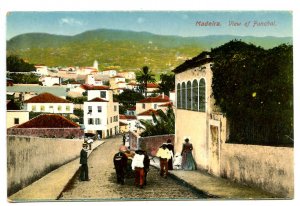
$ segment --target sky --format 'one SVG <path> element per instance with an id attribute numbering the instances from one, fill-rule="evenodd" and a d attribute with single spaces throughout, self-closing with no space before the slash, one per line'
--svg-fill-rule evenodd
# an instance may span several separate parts
<path id="1" fill-rule="evenodd" d="M 8 40 L 17 35 L 25 33 L 36 32 L 64 35 L 75 35 L 88 30 L 100 29 L 100 28 L 150 32 L 156 34 L 166 35 L 189 36 L 223 35 L 254 36 L 276 36 L 281 37 L 292 36 L 292 22 L 293 16 L 292 12 L 286 11 L 229 11 L 225 12 L 219 11 L 134 11 L 105 11 L 91 12 L 87 11 L 69 12 L 57 12 L 53 11 L 35 12 L 23 12 L 8 12 L 6 15 L 6 23 L 7 27 L 6 38 Z M 237 26 L 231 26 L 229 22 L 242 23 Z M 209 26 L 204 24 L 208 21 L 213 24 Z M 255 22 L 262 22 L 265 24 L 255 24 Z M 219 22 L 218 26 L 215 25 Z"/>

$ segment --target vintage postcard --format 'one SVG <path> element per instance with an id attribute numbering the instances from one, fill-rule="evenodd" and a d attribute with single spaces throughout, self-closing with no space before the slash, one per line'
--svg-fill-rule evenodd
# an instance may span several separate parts
<path id="1" fill-rule="evenodd" d="M 91 10 L 85 11 L 17 11 L 11 10 L 6 13 L 6 116 L 7 201 L 12 203 L 84 201 L 93 202 L 129 201 L 248 200 L 294 200 L 294 165 L 293 36 L 293 10 L 230 10 L 208 11 L 196 10 L 141 11 Z"/>

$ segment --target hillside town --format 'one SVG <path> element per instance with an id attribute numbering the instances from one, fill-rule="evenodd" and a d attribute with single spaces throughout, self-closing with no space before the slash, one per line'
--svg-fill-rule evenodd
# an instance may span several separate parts
<path id="1" fill-rule="evenodd" d="M 293 42 L 292 31 L 278 25 L 285 34 L 275 31 L 274 36 L 266 35 L 262 38 L 259 32 L 248 33 L 243 31 L 235 36 L 227 35 L 228 31 L 224 30 L 224 35 L 199 36 L 199 31 L 214 23 L 235 22 L 232 18 L 252 19 L 256 12 L 183 12 L 179 15 L 171 12 L 116 12 L 56 13 L 12 12 L 7 18 L 21 26 L 22 16 L 49 24 L 49 28 L 40 28 L 45 33 L 26 33 L 26 29 L 16 33 L 15 27 L 8 22 L 11 39 L 7 39 L 6 68 L 6 141 L 7 163 L 7 202 L 67 201 L 198 200 L 245 200 L 294 199 L 294 133 Z M 283 19 L 292 27 L 292 14 L 288 12 L 276 12 L 259 13 L 266 18 L 273 15 L 279 20 Z M 114 26 L 116 20 L 127 28 L 123 30 L 103 28 L 97 24 L 105 19 Z M 185 36 L 173 28 L 185 28 L 183 22 L 192 20 L 194 27 Z M 146 20 L 156 25 L 158 15 L 162 24 L 144 32 L 139 28 Z M 76 34 L 67 24 L 79 22 L 74 19 L 65 20 L 65 14 L 81 19 L 81 23 L 76 25 L 80 28 Z M 70 36 L 53 34 L 58 23 L 61 30 L 69 30 Z M 82 22 L 93 22 L 95 27 L 91 28 Z M 205 17 L 215 15 L 219 17 L 213 21 Z M 174 27 L 166 19 L 175 18 Z M 133 24 L 129 17 L 134 17 L 137 22 Z M 56 19 L 52 24 L 44 19 Z M 134 28 L 128 28 L 125 22 L 132 24 Z M 169 35 L 157 31 L 166 30 Z"/>

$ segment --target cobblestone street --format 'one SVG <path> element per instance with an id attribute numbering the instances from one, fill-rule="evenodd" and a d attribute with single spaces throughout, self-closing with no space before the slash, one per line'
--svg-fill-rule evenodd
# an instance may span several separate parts
<path id="1" fill-rule="evenodd" d="M 78 180 L 78 173 L 76 176 L 61 195 L 60 200 L 81 200 L 83 199 L 92 201 L 95 200 L 111 200 L 154 199 L 173 199 L 183 200 L 194 199 L 202 199 L 207 197 L 192 190 L 181 184 L 177 181 L 171 178 L 165 179 L 160 177 L 158 169 L 151 167 L 147 180 L 147 185 L 143 190 L 134 186 L 134 178 L 127 178 L 124 185 L 120 185 L 116 183 L 116 176 L 113 164 L 113 156 L 118 150 L 118 148 L 122 141 L 121 137 L 116 138 L 105 139 L 105 143 L 99 146 L 90 156 L 88 161 L 90 181 L 86 182 L 82 182 Z"/>

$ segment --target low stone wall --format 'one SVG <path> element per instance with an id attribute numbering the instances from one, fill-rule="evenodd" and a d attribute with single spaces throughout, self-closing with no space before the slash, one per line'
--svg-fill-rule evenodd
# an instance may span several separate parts
<path id="1" fill-rule="evenodd" d="M 84 136 L 84 131 L 79 128 L 61 128 L 63 129 L 57 128 L 11 128 L 7 129 L 7 134 L 10 135 L 22 135 L 38 137 L 44 137 L 63 138 L 70 138 L 68 139 L 76 138 L 80 138 Z"/>
<path id="2" fill-rule="evenodd" d="M 27 186 L 51 171 L 66 163 L 79 157 L 81 148 L 82 147 L 83 139 L 71 139 L 49 138 L 23 137 L 19 136 L 7 136 L 7 188 L 8 196 Z"/>
<path id="3" fill-rule="evenodd" d="M 167 142 L 168 139 L 171 139 L 171 143 L 174 145 L 174 141 L 175 135 L 173 134 L 169 134 L 171 135 L 162 135 L 154 136 L 142 137 L 138 138 L 138 144 L 139 146 L 143 146 L 149 155 L 154 156 L 159 148 L 162 144 Z"/>
<path id="4" fill-rule="evenodd" d="M 294 198 L 294 150 L 293 148 L 250 145 L 230 144 L 226 143 L 222 145 L 221 154 L 221 176 L 241 183 L 245 183 L 248 185 L 261 188 L 264 190 L 282 197 Z"/>

